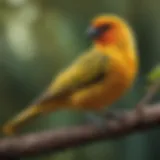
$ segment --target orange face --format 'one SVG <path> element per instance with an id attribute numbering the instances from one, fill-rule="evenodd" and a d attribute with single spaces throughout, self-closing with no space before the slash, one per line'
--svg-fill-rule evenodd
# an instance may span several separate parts
<path id="1" fill-rule="evenodd" d="M 121 38 L 125 36 L 126 32 L 124 30 L 125 27 L 124 26 L 123 21 L 118 18 L 114 16 L 100 16 L 96 18 L 91 22 L 91 28 L 90 26 L 89 31 L 88 33 L 91 38 L 96 42 L 103 45 L 112 44 L 116 44 Z"/>

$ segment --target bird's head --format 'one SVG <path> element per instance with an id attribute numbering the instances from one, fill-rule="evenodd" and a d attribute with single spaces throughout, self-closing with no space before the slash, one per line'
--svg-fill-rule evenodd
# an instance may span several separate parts
<path id="1" fill-rule="evenodd" d="M 102 15 L 95 18 L 91 21 L 91 24 L 87 31 L 88 36 L 97 44 L 99 44 L 105 46 L 112 44 L 112 45 L 116 45 L 122 47 L 124 46 L 122 45 L 133 45 L 134 43 L 134 41 L 131 29 L 130 28 L 126 22 L 122 19 L 121 18 L 114 15 Z"/>

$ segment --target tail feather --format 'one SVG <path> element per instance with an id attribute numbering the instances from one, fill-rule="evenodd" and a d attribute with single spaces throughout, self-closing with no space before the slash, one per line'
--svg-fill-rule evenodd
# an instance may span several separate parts
<path id="1" fill-rule="evenodd" d="M 38 106 L 33 106 L 29 107 L 25 110 L 18 114 L 16 117 L 9 121 L 5 124 L 4 125 L 2 129 L 3 133 L 6 135 L 12 135 L 23 125 L 32 119 L 38 117 L 41 112 L 40 107 Z"/>

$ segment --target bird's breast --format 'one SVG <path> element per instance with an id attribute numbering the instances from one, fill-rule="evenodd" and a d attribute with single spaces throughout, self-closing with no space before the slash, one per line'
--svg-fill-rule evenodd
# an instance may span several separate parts
<path id="1" fill-rule="evenodd" d="M 108 106 L 110 105 L 121 97 L 125 92 L 132 84 L 135 78 L 136 74 L 136 65 L 134 68 L 134 65 L 130 66 L 131 65 L 126 63 L 121 59 L 115 59 L 110 61 L 111 62 L 108 67 L 109 67 L 109 69 L 106 73 L 104 80 L 91 86 L 87 88 L 85 88 L 78 92 L 73 94 L 71 98 L 72 98 L 72 102 L 74 105 L 75 106 L 79 106 L 80 109 L 84 108 L 86 111 L 86 109 L 91 110 L 95 109 L 95 110 L 103 108 L 104 106 Z"/>

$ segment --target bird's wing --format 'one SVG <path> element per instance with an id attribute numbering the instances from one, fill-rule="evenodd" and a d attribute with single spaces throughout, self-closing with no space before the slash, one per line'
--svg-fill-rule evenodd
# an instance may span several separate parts
<path id="1" fill-rule="evenodd" d="M 48 88 L 47 91 L 42 94 L 42 95 L 34 102 L 39 103 L 53 99 L 66 97 L 71 95 L 71 94 L 79 89 L 86 88 L 90 86 L 103 80 L 106 75 L 107 75 L 108 67 L 108 57 L 102 54 L 102 53 L 95 52 L 93 53 L 86 53 L 78 58 L 72 65 L 72 66 L 66 69 L 65 70 L 65 71 L 59 74 L 59 75 Z"/>

